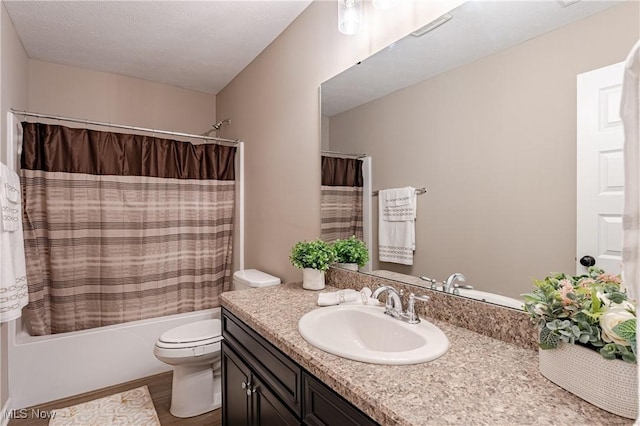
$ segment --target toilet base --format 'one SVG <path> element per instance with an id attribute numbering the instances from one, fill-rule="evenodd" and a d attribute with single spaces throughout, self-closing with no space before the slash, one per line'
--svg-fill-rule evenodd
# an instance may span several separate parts
<path id="1" fill-rule="evenodd" d="M 176 417 L 183 418 L 197 416 L 221 407 L 222 400 L 221 387 L 221 380 L 220 361 L 208 365 L 208 369 L 201 366 L 186 366 L 182 365 L 174 366 L 172 385 L 172 391 L 170 413 Z"/>

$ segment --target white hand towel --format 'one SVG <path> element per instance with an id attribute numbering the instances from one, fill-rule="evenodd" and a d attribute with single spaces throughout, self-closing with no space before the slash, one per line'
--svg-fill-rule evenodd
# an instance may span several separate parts
<path id="1" fill-rule="evenodd" d="M 16 205 L 18 210 L 18 219 L 16 222 L 16 231 L 6 230 L 5 226 L 0 227 L 0 323 L 20 317 L 22 308 L 28 303 L 28 294 L 25 261 L 21 214 L 21 208 L 20 203 L 14 204 L 6 198 L 6 193 L 0 194 L 3 198 L 3 207 L 5 204 L 5 200 L 10 204 Z M 0 186 L 4 187 L 5 182 L 4 173 L 0 173 Z M 0 168 L 7 168 L 4 164 L 0 163 Z M 13 185 L 15 181 L 11 181 L 12 186 Z"/>
<path id="2" fill-rule="evenodd" d="M 350 289 L 335 291 L 336 292 L 320 293 L 318 296 L 318 300 L 317 302 L 318 306 L 329 306 L 345 304 L 350 305 L 360 304 L 376 306 L 380 304 L 378 300 L 370 297 L 372 293 L 371 289 L 365 286 L 360 292 Z"/>
<path id="3" fill-rule="evenodd" d="M 416 214 L 416 193 L 414 187 L 407 187 L 403 188 L 396 188 L 379 191 L 379 202 L 382 207 L 382 216 L 384 220 L 396 222 L 397 221 L 410 221 L 415 220 Z"/>
<path id="4" fill-rule="evenodd" d="M 385 207 L 391 207 L 402 206 L 410 204 L 412 200 L 415 195 L 415 190 L 411 187 L 405 187 L 401 188 L 395 188 L 384 190 L 379 192 L 379 198 L 383 203 Z"/>
<path id="5" fill-rule="evenodd" d="M 0 206 L 2 215 L 1 226 L 2 230 L 10 232 L 18 230 L 21 213 L 20 183 L 19 176 L 5 165 L 0 162 Z"/>
<path id="6" fill-rule="evenodd" d="M 329 292 L 323 293 L 318 294 L 318 300 L 317 302 L 318 306 L 328 306 L 337 305 L 348 302 L 352 302 L 357 301 L 360 297 L 358 292 L 354 290 L 348 289 L 333 292 Z"/>
<path id="7" fill-rule="evenodd" d="M 385 262 L 389 262 L 407 265 L 413 265 L 413 255 L 415 248 L 415 221 L 417 210 L 416 194 L 414 188 L 408 187 L 402 189 L 405 191 L 411 191 L 410 202 L 406 205 L 394 207 L 388 207 L 384 205 L 384 201 L 389 198 L 387 191 L 391 192 L 391 198 L 400 189 L 382 190 L 378 193 L 381 198 L 379 202 L 378 240 L 379 248 L 379 260 Z"/>

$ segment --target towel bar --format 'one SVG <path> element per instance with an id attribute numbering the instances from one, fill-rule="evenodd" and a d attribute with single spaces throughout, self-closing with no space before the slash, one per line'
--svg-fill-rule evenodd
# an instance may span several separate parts
<path id="1" fill-rule="evenodd" d="M 415 191 L 417 195 L 421 195 L 427 192 L 427 190 L 424 186 L 423 188 L 419 188 L 415 189 Z M 378 196 L 379 194 L 379 190 L 376 190 L 372 192 L 372 196 Z"/>

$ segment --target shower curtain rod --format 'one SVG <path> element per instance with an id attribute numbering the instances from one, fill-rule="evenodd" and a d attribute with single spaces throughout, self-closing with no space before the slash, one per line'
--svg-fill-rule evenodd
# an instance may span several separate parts
<path id="1" fill-rule="evenodd" d="M 357 159 L 366 157 L 369 155 L 365 154 L 354 154 L 338 152 L 336 151 L 323 150 L 322 149 L 321 154 L 326 154 L 330 156 L 337 156 L 345 158 L 353 158 Z"/>
<path id="2" fill-rule="evenodd" d="M 179 136 L 189 138 L 200 139 L 209 141 L 213 141 L 222 145 L 235 146 L 240 142 L 237 140 L 227 139 L 207 136 L 184 133 L 145 128 L 141 127 L 116 124 L 91 120 L 87 120 L 74 118 L 22 111 L 11 109 L 11 112 L 17 115 L 20 115 L 57 120 L 84 124 L 87 125 L 94 125 L 106 127 L 139 131 L 157 134 Z"/>

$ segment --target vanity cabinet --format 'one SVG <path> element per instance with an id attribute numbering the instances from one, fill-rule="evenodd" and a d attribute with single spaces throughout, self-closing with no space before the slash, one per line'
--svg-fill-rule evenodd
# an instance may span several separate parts
<path id="1" fill-rule="evenodd" d="M 299 425 L 298 419 L 289 410 L 270 390 L 241 358 L 231 349 L 227 347 L 222 350 L 222 363 L 226 376 L 223 382 L 223 425 Z"/>
<path id="2" fill-rule="evenodd" d="M 227 310 L 223 308 L 222 323 L 222 332 L 224 339 L 222 346 L 222 424 L 228 426 L 249 425 L 373 425 L 377 424 L 358 409 L 301 367 L 287 356 Z"/>
<path id="3" fill-rule="evenodd" d="M 316 426 L 329 425 L 344 425 L 361 426 L 376 425 L 378 424 L 314 377 L 305 372 L 303 377 L 304 385 L 304 393 L 303 424 Z"/>

